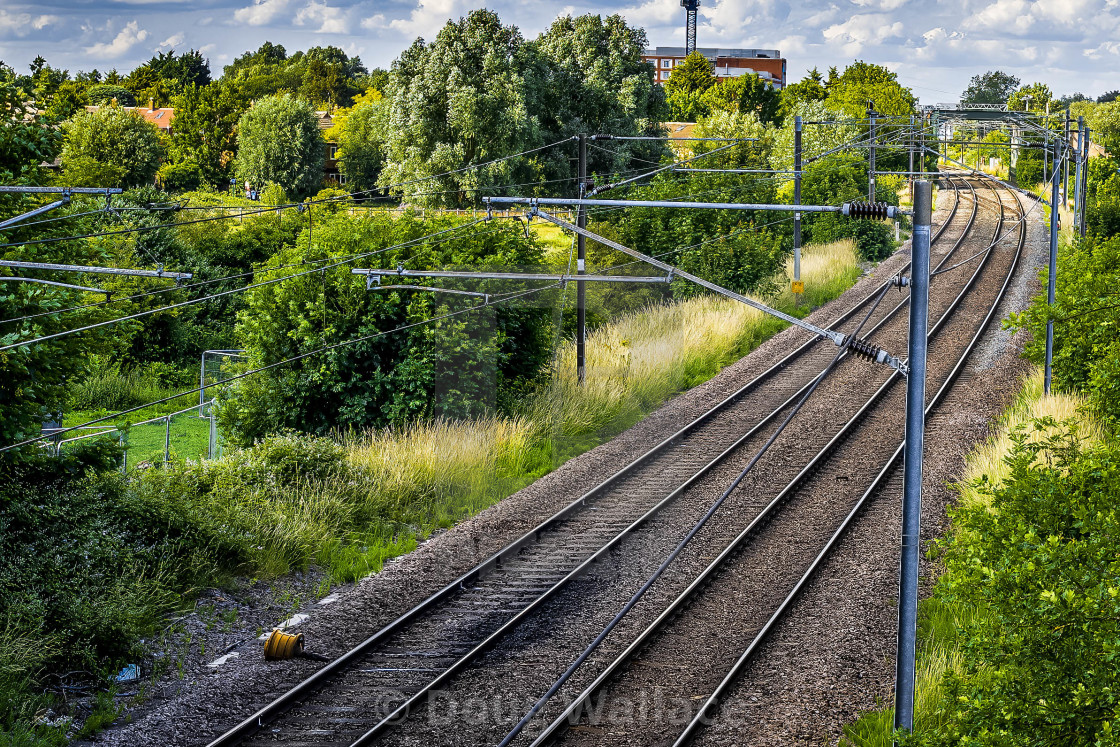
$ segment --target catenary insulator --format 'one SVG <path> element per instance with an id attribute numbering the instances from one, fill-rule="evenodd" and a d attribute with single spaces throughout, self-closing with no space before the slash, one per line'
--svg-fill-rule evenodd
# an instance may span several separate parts
<path id="1" fill-rule="evenodd" d="M 855 355 L 862 357 L 874 362 L 884 363 L 890 356 L 881 348 L 865 340 L 857 339 L 852 339 L 848 346 L 848 350 Z"/>
<path id="2" fill-rule="evenodd" d="M 881 202 L 863 202 L 858 201 L 843 204 L 841 211 L 843 215 L 857 219 L 881 219 L 894 218 L 897 212 L 897 207 Z"/>

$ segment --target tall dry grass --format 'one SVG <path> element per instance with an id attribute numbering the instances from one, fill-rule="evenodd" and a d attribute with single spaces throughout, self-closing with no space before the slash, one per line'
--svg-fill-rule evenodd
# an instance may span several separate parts
<path id="1" fill-rule="evenodd" d="M 574 341 L 563 344 L 557 354 L 551 387 L 530 402 L 527 411 L 531 419 L 564 438 L 625 427 L 676 393 L 710 378 L 782 328 L 784 324 L 750 306 L 714 295 L 650 307 L 620 318 L 589 333 L 587 340 L 586 380 L 581 386 L 576 377 Z M 800 272 L 806 293 L 796 300 L 785 276 L 778 281 L 783 290 L 774 298 L 758 299 L 791 312 L 800 304 L 820 305 L 843 293 L 860 275 L 855 244 L 851 239 L 825 245 L 804 247 Z M 792 278 L 793 258 L 787 262 L 787 275 Z"/>
<path id="2" fill-rule="evenodd" d="M 487 501 L 506 477 L 521 474 L 528 465 L 538 427 L 526 418 L 492 417 L 467 421 L 438 420 L 350 436 L 345 441 L 347 462 L 350 468 L 368 477 L 369 491 L 365 499 L 369 506 L 396 515 L 405 515 L 420 510 L 439 525 L 477 507 L 472 501 Z"/>
<path id="3" fill-rule="evenodd" d="M 1013 446 L 1011 434 L 1023 428 L 1029 442 L 1037 443 L 1066 430 L 1066 421 L 1075 423 L 1079 437 L 1088 443 L 1100 441 L 1104 436 L 1100 425 L 1085 411 L 1083 398 L 1079 394 L 1055 392 L 1044 394 L 1043 369 L 1037 368 L 1024 378 L 1022 388 L 1014 404 L 1004 413 L 998 431 L 969 455 L 961 480 L 958 486 L 962 503 L 986 503 L 986 497 L 969 484 L 986 476 L 991 483 L 998 485 L 1006 478 L 1009 468 L 1005 461 Z M 1038 418 L 1052 418 L 1057 425 L 1051 428 L 1035 429 L 1032 424 Z"/>
<path id="4" fill-rule="evenodd" d="M 1011 434 L 1022 428 L 1029 442 L 1037 443 L 1068 429 L 1066 423 L 1073 422 L 1079 437 L 1088 443 L 1103 439 L 1103 430 L 1085 411 L 1083 398 L 1076 394 L 1043 392 L 1043 371 L 1036 368 L 1023 379 L 1021 389 L 1014 403 L 1005 411 L 995 434 L 974 449 L 967 458 L 960 482 L 956 486 L 962 504 L 989 506 L 987 496 L 972 485 L 985 477 L 994 485 L 999 485 L 1010 473 L 1005 460 L 1014 446 Z M 955 632 L 968 623 L 979 611 L 933 597 L 923 601 L 918 666 L 915 687 L 915 730 L 920 733 L 923 729 L 938 726 L 931 722 L 942 698 L 941 683 L 946 672 L 965 672 L 965 658 Z M 846 727 L 840 747 L 893 747 L 893 709 L 888 709 L 866 714 L 856 723 Z M 972 680 L 989 676 L 994 671 L 988 667 L 981 667 L 969 675 Z M 1055 426 L 1037 429 L 1032 425 L 1038 418 L 1052 418 Z"/>

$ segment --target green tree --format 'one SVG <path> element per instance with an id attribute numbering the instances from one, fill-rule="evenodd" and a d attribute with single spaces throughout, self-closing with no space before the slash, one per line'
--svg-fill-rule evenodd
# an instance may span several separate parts
<path id="1" fill-rule="evenodd" d="M 180 55 L 171 50 L 167 52 L 159 52 L 148 61 L 134 69 L 125 80 L 124 85 L 133 92 L 139 102 L 146 103 L 152 98 L 157 106 L 168 106 L 174 97 L 190 86 L 205 86 L 211 82 L 211 75 L 208 62 L 198 50 L 191 50 Z"/>
<path id="2" fill-rule="evenodd" d="M 1116 101 L 1120 96 L 1120 90 L 1116 90 L 1114 89 L 1098 96 L 1096 100 L 1097 103 L 1110 103 Z"/>
<path id="3" fill-rule="evenodd" d="M 1054 100 L 1050 89 L 1047 85 L 1040 82 L 1021 87 L 1009 96 L 1007 100 L 1008 111 L 1021 111 L 1046 112 L 1049 104 Z"/>
<path id="4" fill-rule="evenodd" d="M 238 126 L 238 152 L 236 162 L 236 172 L 239 179 L 258 188 L 268 183 L 275 183 L 297 196 L 305 196 L 317 190 L 321 183 L 325 147 L 316 116 L 310 105 L 289 94 L 280 94 L 259 100 L 241 116 Z"/>
<path id="5" fill-rule="evenodd" d="M 761 122 L 768 124 L 780 122 L 781 94 L 768 83 L 762 81 L 758 75 L 752 74 L 722 80 L 703 93 L 702 100 L 708 107 L 709 111 L 752 112 L 756 114 Z"/>
<path id="6" fill-rule="evenodd" d="M 387 123 L 388 105 L 376 91 L 371 90 L 370 94 L 360 97 L 354 107 L 338 111 L 334 118 L 335 124 L 327 134 L 327 138 L 339 144 L 340 171 L 345 176 L 347 187 L 353 191 L 374 190 L 385 160 L 385 144 L 387 136 Z"/>
<path id="7" fill-rule="evenodd" d="M 227 182 L 230 167 L 236 148 L 236 128 L 246 105 L 229 86 L 217 83 L 204 86 L 188 85 L 174 101 L 175 110 L 174 129 L 171 139 L 170 154 L 174 162 L 191 162 L 197 166 L 204 182 L 215 186 Z"/>
<path id="8" fill-rule="evenodd" d="M 671 121 L 696 121 L 711 112 L 710 105 L 704 100 L 704 94 L 718 82 L 714 74 L 714 65 L 698 51 L 685 58 L 682 64 L 674 68 L 664 86 L 668 108 L 668 115 Z"/>
<path id="9" fill-rule="evenodd" d="M 119 106 L 105 106 L 95 112 L 81 112 L 63 125 L 65 143 L 62 153 L 63 170 L 85 159 L 121 169 L 120 181 L 115 184 L 103 184 L 90 186 L 120 186 L 133 187 L 151 183 L 165 154 L 158 129 L 136 112 Z"/>
<path id="10" fill-rule="evenodd" d="M 370 336 L 368 340 L 287 364 L 249 378 L 230 392 L 219 413 L 220 423 L 236 442 L 248 443 L 283 427 L 327 435 L 341 427 L 369 428 L 434 416 L 467 417 L 490 411 L 506 376 L 530 360 L 543 364 L 550 346 L 541 315 L 515 309 L 487 309 L 384 336 L 376 333 L 427 320 L 463 306 L 451 297 L 411 291 L 367 291 L 364 278 L 353 276 L 346 266 L 249 291 L 247 309 L 239 318 L 238 334 L 253 366 L 265 365 L 337 342 Z M 370 257 L 375 267 L 394 267 L 399 261 L 418 269 L 459 265 L 503 267 L 534 265 L 541 261 L 541 248 L 516 226 L 506 224 L 495 231 L 459 233 L 441 241 L 423 242 Z M 314 245 L 305 231 L 294 248 L 273 257 L 268 264 L 276 266 L 385 248 L 453 226 L 459 219 L 420 220 L 410 215 L 395 219 L 383 213 L 366 220 L 340 216 L 315 227 Z M 292 274 L 292 269 L 264 271 L 266 278 Z"/>
<path id="11" fill-rule="evenodd" d="M 526 104 L 524 69 L 524 42 L 515 26 L 503 26 L 498 16 L 490 10 L 475 10 L 457 21 L 448 21 L 430 45 L 419 39 L 394 62 L 389 95 L 389 134 L 386 151 L 387 163 L 378 182 L 397 194 L 410 203 L 456 205 L 475 199 L 490 185 L 531 181 L 540 168 L 532 159 L 513 159 L 482 168 L 469 168 L 534 147 L 540 143 L 539 125 Z"/>
<path id="12" fill-rule="evenodd" d="M 814 67 L 800 82 L 788 85 L 781 91 L 781 114 L 783 119 L 788 118 L 797 104 L 819 101 L 823 101 L 828 97 L 828 92 L 824 85 L 824 79 L 818 68 Z"/>
<path id="13" fill-rule="evenodd" d="M 1073 104 L 1070 108 L 1071 115 L 1075 120 L 1079 116 L 1084 116 L 1086 123 L 1090 130 L 1090 136 L 1092 141 L 1099 144 L 1115 157 L 1120 155 L 1120 102 L 1114 101 L 1105 103 L 1097 103 L 1083 102 Z"/>
<path id="14" fill-rule="evenodd" d="M 573 135 L 599 133 L 628 136 L 659 134 L 657 125 L 664 102 L 664 92 L 653 80 L 650 66 L 641 59 L 647 43 L 643 29 L 628 25 L 620 15 L 604 16 L 589 14 L 576 17 L 562 16 L 528 46 L 527 98 L 530 111 L 539 121 L 543 141 L 554 142 Z M 656 161 L 662 153 L 661 145 L 646 141 L 619 141 L 606 150 L 589 149 L 589 172 L 610 174 L 630 169 L 635 159 Z M 570 148 L 556 148 L 542 153 L 539 157 L 546 163 L 548 179 L 566 179 L 575 176 Z"/>
<path id="15" fill-rule="evenodd" d="M 688 94 L 694 94 L 703 93 L 716 84 L 717 80 L 714 74 L 714 64 L 699 52 L 693 52 L 685 58 L 682 64 L 673 68 L 665 85 L 666 95 L 671 95 L 678 90 Z"/>
<path id="16" fill-rule="evenodd" d="M 330 110 L 337 106 L 348 106 L 352 104 L 354 96 L 360 92 L 359 81 L 367 75 L 366 69 L 358 57 L 349 58 L 339 47 L 313 47 L 296 63 L 302 65 L 303 70 L 299 94 L 313 104 Z"/>
<path id="17" fill-rule="evenodd" d="M 876 110 L 883 115 L 908 115 L 914 113 L 917 100 L 910 89 L 898 83 L 897 74 L 880 65 L 857 61 L 845 69 L 828 88 L 829 92 L 828 104 L 851 118 L 862 119 L 867 117 L 868 101 L 873 102 Z"/>
<path id="18" fill-rule="evenodd" d="M 996 70 L 974 76 L 961 96 L 961 103 L 984 104 L 1003 104 L 1020 85 L 1020 79 L 1015 76 Z"/>
<path id="19" fill-rule="evenodd" d="M 87 98 L 90 104 L 95 106 L 102 105 L 110 105 L 114 99 L 120 106 L 136 106 L 136 100 L 132 92 L 121 86 L 110 84 L 101 84 L 91 87 L 87 92 Z"/>

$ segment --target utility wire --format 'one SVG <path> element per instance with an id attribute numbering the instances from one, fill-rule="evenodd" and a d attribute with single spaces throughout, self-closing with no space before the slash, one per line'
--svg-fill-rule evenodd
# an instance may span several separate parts
<path id="1" fill-rule="evenodd" d="M 669 555 L 606 626 L 499 744 L 499 747 L 508 747 L 533 718 L 575 673 L 660 577 L 686 546 L 702 529 L 770 448 L 822 382 L 832 373 L 853 340 L 858 338 L 860 332 L 889 289 L 890 285 L 885 285 L 863 319 L 852 334 L 848 336 L 829 364 L 815 379 L 806 391 L 756 454 L 703 516 L 696 523 Z"/>
<path id="2" fill-rule="evenodd" d="M 354 256 L 327 266 L 292 275 L 287 275 L 210 295 L 140 312 L 130 315 L 109 320 L 24 341 L 14 343 L 0 347 L 1 352 L 70 335 L 95 329 L 109 325 L 167 311 L 260 287 L 311 274 L 322 272 L 367 257 L 383 253 L 390 250 L 413 245 L 439 235 L 464 229 L 485 221 L 483 218 L 422 237 L 374 251 Z"/>
<path id="3" fill-rule="evenodd" d="M 391 330 L 366 335 L 335 343 L 207 384 L 205 388 L 211 388 L 245 378 L 296 361 L 343 347 L 385 336 L 467 313 L 486 307 L 513 300 L 559 286 L 559 282 L 547 286 L 519 292 L 515 296 L 479 303 L 469 307 L 425 320 L 402 325 Z M 69 432 L 87 427 L 139 411 L 145 408 L 165 403 L 182 397 L 199 393 L 204 387 L 196 387 L 191 389 L 89 421 L 79 425 L 52 431 L 51 433 L 6 446 L 0 447 L 0 453 L 50 439 Z"/>

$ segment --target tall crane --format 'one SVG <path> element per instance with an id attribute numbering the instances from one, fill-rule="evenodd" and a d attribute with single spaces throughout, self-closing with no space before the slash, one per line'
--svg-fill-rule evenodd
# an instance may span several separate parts
<path id="1" fill-rule="evenodd" d="M 696 50 L 697 11 L 700 4 L 700 0 L 681 0 L 681 6 L 686 9 L 686 39 L 685 52 L 686 56 L 690 54 Z"/>

